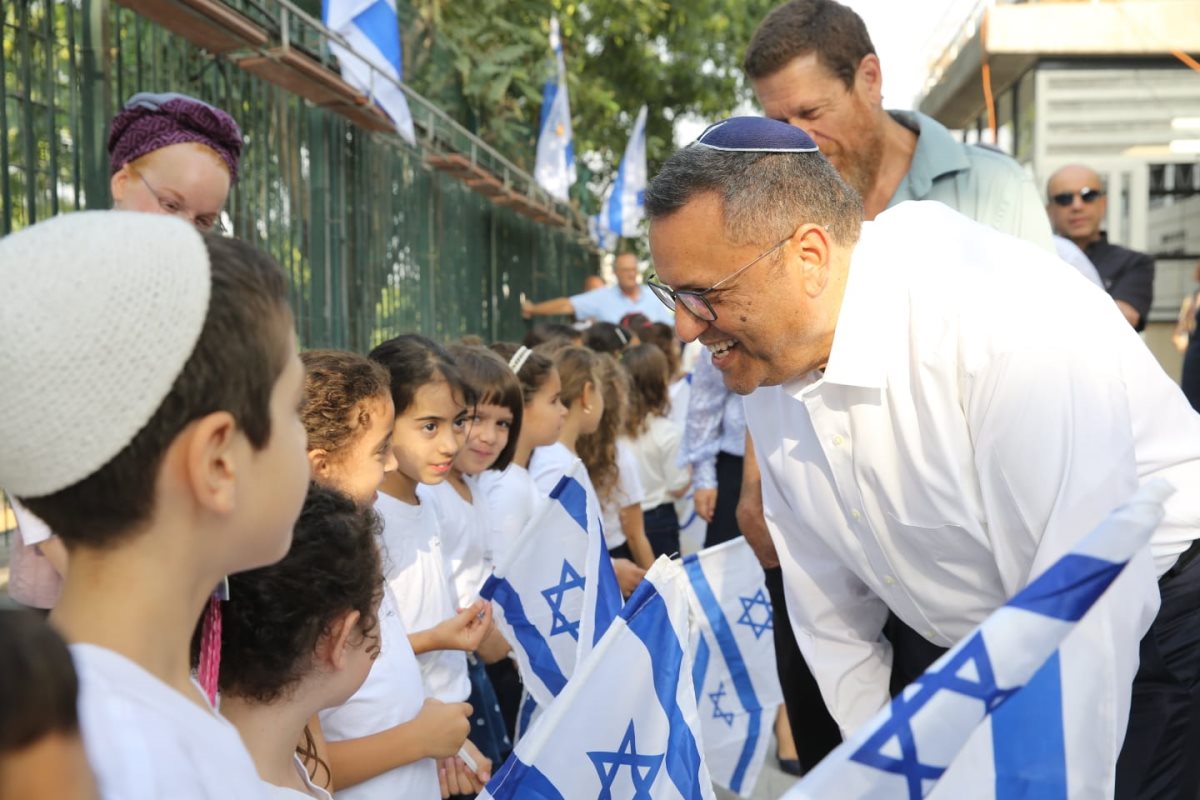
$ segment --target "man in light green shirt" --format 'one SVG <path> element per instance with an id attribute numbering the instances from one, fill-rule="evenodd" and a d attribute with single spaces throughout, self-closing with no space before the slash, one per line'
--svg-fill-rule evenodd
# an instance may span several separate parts
<path id="1" fill-rule="evenodd" d="M 885 111 L 882 101 L 882 68 L 862 22 L 854 12 L 830 0 L 794 0 L 774 10 L 758 28 L 748 48 L 744 67 L 766 115 L 805 129 L 848 182 L 863 196 L 866 219 L 872 219 L 884 209 L 906 200 L 937 200 L 976 220 L 1037 243 L 1053 252 L 1050 226 L 1034 182 L 1016 162 L 999 151 L 958 142 L 940 123 L 918 112 Z"/>

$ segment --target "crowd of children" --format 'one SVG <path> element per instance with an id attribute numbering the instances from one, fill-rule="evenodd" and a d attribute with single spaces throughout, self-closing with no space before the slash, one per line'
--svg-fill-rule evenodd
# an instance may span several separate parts
<path id="1" fill-rule="evenodd" d="M 269 257 L 235 240 L 207 237 L 167 216 L 89 211 L 43 223 L 0 242 L 5 269 L 21 261 L 25 316 L 1 321 L 12 376 L 40 393 L 11 392 L 0 415 L 25 426 L 0 466 L 0 478 L 67 546 L 70 567 L 51 619 L 70 645 L 69 659 L 45 623 L 31 634 L 27 618 L 0 617 L 0 637 L 26 636 L 63 672 L 72 710 L 78 672 L 78 722 L 64 712 L 25 733 L 5 718 L 0 784 L 9 751 L 78 728 L 95 781 L 79 780 L 78 797 L 247 797 L 439 798 L 477 794 L 511 750 L 521 689 L 510 651 L 478 589 L 564 473 L 582 460 L 623 591 L 632 593 L 656 555 L 680 549 L 673 502 L 688 486 L 688 471 L 677 467 L 680 429 L 670 418 L 673 353 L 640 341 L 635 327 L 612 326 L 583 338 L 597 349 L 556 334 L 536 345 L 436 343 L 413 333 L 384 341 L 367 355 L 331 350 L 297 352 L 283 274 Z M 67 376 L 36 335 L 45 292 L 76 310 L 70 363 L 90 364 Z M 189 296 L 163 305 L 167 291 Z M 132 409 L 109 420 L 113 404 Z M 131 348 L 114 356 L 112 342 Z"/>

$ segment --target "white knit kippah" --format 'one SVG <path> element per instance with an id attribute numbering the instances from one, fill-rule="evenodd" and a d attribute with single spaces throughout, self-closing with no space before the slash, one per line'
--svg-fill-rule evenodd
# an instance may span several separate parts
<path id="1" fill-rule="evenodd" d="M 90 476 L 120 453 L 156 412 L 194 350 L 207 315 L 211 286 L 210 260 L 202 238 L 191 225 L 170 216 L 118 211 L 71 212 L 0 239 L 0 486 L 17 496 L 36 497 L 57 492 Z"/>

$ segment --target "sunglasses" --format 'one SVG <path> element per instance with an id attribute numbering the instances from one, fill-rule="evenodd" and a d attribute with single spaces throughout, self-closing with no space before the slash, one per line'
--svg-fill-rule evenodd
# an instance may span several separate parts
<path id="1" fill-rule="evenodd" d="M 1072 205 L 1076 196 L 1085 204 L 1092 204 L 1098 199 L 1104 196 L 1105 191 L 1086 187 L 1076 192 L 1063 192 L 1052 195 L 1050 199 L 1057 205 L 1064 208 Z"/>

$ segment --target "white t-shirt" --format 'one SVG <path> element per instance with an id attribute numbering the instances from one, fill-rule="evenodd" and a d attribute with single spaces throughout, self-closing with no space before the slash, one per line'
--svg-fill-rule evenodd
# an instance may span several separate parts
<path id="1" fill-rule="evenodd" d="M 202 707 L 122 655 L 94 644 L 73 644 L 70 649 L 79 679 L 79 715 L 83 741 L 102 797 L 108 800 L 159 800 L 163 798 L 210 798 L 214 800 L 259 800 L 267 795 L 263 784 L 236 728 L 213 711 Z"/>
<path id="2" fill-rule="evenodd" d="M 512 463 L 503 471 L 488 470 L 476 478 L 476 499 L 483 498 L 489 523 L 494 560 L 499 563 L 509 548 L 513 545 L 532 517 L 547 497 L 546 493 L 540 491 L 529 471 L 516 463 Z"/>
<path id="3" fill-rule="evenodd" d="M 430 503 L 410 505 L 381 492 L 374 507 L 384 521 L 382 558 L 385 577 L 394 592 L 398 610 L 406 629 L 415 632 L 429 629 L 455 615 L 457 608 L 453 586 L 443 555 L 438 519 Z M 466 654 L 455 649 L 421 653 L 417 658 L 427 694 L 444 702 L 465 702 L 470 693 Z"/>
<path id="4" fill-rule="evenodd" d="M 562 477 L 573 465 L 580 462 L 580 458 L 559 441 L 553 444 L 534 449 L 530 462 L 529 472 L 540 495 L 548 496 Z M 586 491 L 593 497 L 597 497 L 595 489 L 585 469 L 580 469 L 577 476 Z"/>
<path id="5" fill-rule="evenodd" d="M 635 439 L 621 441 L 628 444 L 635 456 L 638 468 L 638 475 L 644 491 L 642 510 L 648 511 L 666 503 L 673 503 L 675 499 L 671 493 L 683 489 L 690 482 L 687 467 L 681 467 L 678 463 L 683 429 L 671 419 L 657 415 L 651 415 L 648 419 L 647 429 Z"/>
<path id="6" fill-rule="evenodd" d="M 492 570 L 493 558 L 490 533 L 483 502 L 470 480 L 468 484 L 474 500 L 466 501 L 448 480 L 433 486 L 420 485 L 417 492 L 423 503 L 431 506 L 438 519 L 443 556 L 455 591 L 457 607 L 465 607 L 478 598 L 478 590 Z"/>
<path id="7" fill-rule="evenodd" d="M 627 538 L 619 517 L 620 510 L 630 505 L 636 504 L 641 505 L 646 497 L 640 478 L 637 458 L 628 441 L 620 439 L 617 442 L 617 460 L 618 476 L 615 488 L 608 502 L 601 498 L 601 509 L 606 545 L 610 550 L 625 543 Z"/>
<path id="8" fill-rule="evenodd" d="M 411 721 L 421 711 L 426 695 L 420 668 L 408 638 L 408 631 L 397 608 L 396 600 L 390 586 L 385 585 L 378 616 L 380 649 L 366 680 L 356 693 L 343 705 L 320 712 L 321 728 L 328 741 L 340 741 L 372 735 Z M 337 790 L 338 800 L 389 800 L 402 797 L 417 800 L 432 800 L 440 797 L 436 762 L 429 757 L 389 771 L 352 787 Z"/>
<path id="9" fill-rule="evenodd" d="M 330 793 L 325 789 L 313 784 L 306 769 L 298 756 L 294 756 L 294 765 L 305 786 L 307 791 L 303 792 L 291 788 L 278 786 L 267 782 L 263 784 L 266 789 L 266 796 L 272 800 L 315 800 L 332 800 Z"/>

